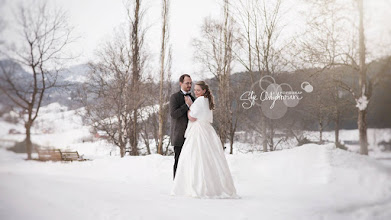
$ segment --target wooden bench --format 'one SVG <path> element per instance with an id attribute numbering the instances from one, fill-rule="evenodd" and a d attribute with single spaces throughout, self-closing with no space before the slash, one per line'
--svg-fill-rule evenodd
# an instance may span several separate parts
<path id="1" fill-rule="evenodd" d="M 62 159 L 62 152 L 58 149 L 45 149 L 43 150 L 38 150 L 38 156 L 39 156 L 38 160 L 43 161 L 50 161 L 48 160 L 55 161 L 61 161 Z"/>
<path id="2" fill-rule="evenodd" d="M 86 160 L 82 158 L 77 151 L 73 151 L 75 152 L 62 152 L 62 160 L 67 161 L 82 161 Z"/>
<path id="3" fill-rule="evenodd" d="M 65 152 L 67 151 L 62 152 L 61 150 L 57 149 L 39 149 L 38 152 L 38 156 L 39 156 L 38 160 L 43 161 L 84 161 L 87 159 L 83 159 L 83 157 L 79 155 L 80 154 L 76 151 L 72 152 Z"/>

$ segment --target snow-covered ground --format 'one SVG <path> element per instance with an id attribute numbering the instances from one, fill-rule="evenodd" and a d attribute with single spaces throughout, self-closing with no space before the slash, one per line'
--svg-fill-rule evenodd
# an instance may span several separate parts
<path id="1" fill-rule="evenodd" d="M 173 157 L 154 155 L 138 157 L 108 157 L 85 162 L 76 162 L 72 163 L 25 161 L 23 156 L 0 148 L 0 219 L 391 219 L 391 169 L 374 159 L 337 149 L 332 145 L 309 145 L 272 153 L 227 155 L 228 160 L 240 199 L 232 200 L 211 200 L 176 197 L 170 197 Z"/>
<path id="2" fill-rule="evenodd" d="M 383 140 L 389 140 L 391 136 L 390 129 L 369 129 L 370 157 L 357 154 L 355 145 L 348 145 L 350 151 L 337 150 L 333 144 L 320 145 L 310 144 L 274 152 L 260 153 L 255 146 L 245 143 L 235 143 L 235 155 L 226 155 L 240 199 L 209 200 L 169 196 L 172 185 L 172 166 L 175 159 L 171 156 L 162 156 L 154 154 L 146 156 L 119 158 L 118 149 L 104 140 L 96 140 L 90 132 L 90 128 L 82 124 L 81 117 L 61 106 L 55 103 L 44 107 L 33 131 L 32 141 L 38 144 L 63 149 L 77 150 L 86 157 L 93 160 L 73 163 L 26 161 L 26 154 L 16 154 L 4 149 L 16 140 L 21 141 L 25 137 L 21 134 L 8 134 L 9 129 L 14 129 L 23 133 L 23 126 L 0 121 L 0 219 L 227 219 L 391 219 L 391 162 L 391 154 L 380 151 L 376 144 Z M 341 130 L 341 140 L 352 141 L 358 140 L 357 131 Z M 325 140 L 332 140 L 333 132 L 324 132 Z M 307 132 L 308 137 L 316 139 L 317 132 Z"/>

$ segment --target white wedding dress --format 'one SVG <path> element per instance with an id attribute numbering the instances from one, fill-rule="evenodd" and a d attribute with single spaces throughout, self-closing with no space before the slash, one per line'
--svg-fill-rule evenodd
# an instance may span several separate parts
<path id="1" fill-rule="evenodd" d="M 171 195 L 188 196 L 202 198 L 238 198 L 231 174 L 228 166 L 220 140 L 211 124 L 213 120 L 212 110 L 209 109 L 209 103 L 208 98 L 201 96 L 190 106 L 190 116 L 198 119 L 194 122 L 189 121 L 187 129 L 185 133 L 185 141 L 179 159 L 178 166 Z"/>

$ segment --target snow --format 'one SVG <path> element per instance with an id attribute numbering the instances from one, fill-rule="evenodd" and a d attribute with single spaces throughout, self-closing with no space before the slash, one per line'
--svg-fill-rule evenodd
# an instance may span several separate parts
<path id="1" fill-rule="evenodd" d="M 79 65 L 76 65 L 71 67 L 67 69 L 62 70 L 59 75 L 60 80 L 77 83 L 83 83 L 87 81 L 88 79 L 88 73 L 90 70 L 88 64 L 83 64 Z"/>
<path id="2" fill-rule="evenodd" d="M 356 98 L 356 107 L 359 108 L 360 111 L 362 111 L 366 109 L 369 102 L 369 101 L 365 95 L 360 96 L 357 100 Z"/>
<path id="3" fill-rule="evenodd" d="M 242 199 L 230 200 L 208 200 L 169 196 L 172 185 L 172 173 L 173 157 L 169 156 L 152 155 L 139 157 L 108 157 L 85 162 L 75 162 L 71 163 L 26 161 L 20 155 L 0 149 L 0 219 L 262 219 L 386 219 L 391 217 L 391 168 L 385 166 L 373 159 L 337 149 L 332 145 L 308 145 L 282 151 L 259 154 L 226 155 L 239 194 Z"/>
<path id="4" fill-rule="evenodd" d="M 24 133 L 23 124 L 10 124 L 0 119 L 0 219 L 227 219 L 372 219 L 391 219 L 391 152 L 382 152 L 377 145 L 382 140 L 389 141 L 391 137 L 391 129 L 368 129 L 369 157 L 357 154 L 358 146 L 348 144 L 349 152 L 334 148 L 334 144 L 317 145 L 312 143 L 296 148 L 293 140 L 284 141 L 280 151 L 261 153 L 258 145 L 247 143 L 235 142 L 233 155 L 229 155 L 229 145 L 227 145 L 226 156 L 240 199 L 213 200 L 176 197 L 171 196 L 173 156 L 163 156 L 155 154 L 145 156 L 120 158 L 118 148 L 103 139 L 95 139 L 90 132 L 90 128 L 84 125 L 81 116 L 75 113 L 81 110 L 69 110 L 64 106 L 54 103 L 48 106 L 44 106 L 33 130 L 32 141 L 41 145 L 63 149 L 76 150 L 90 160 L 83 162 L 51 162 L 25 161 L 26 154 L 16 154 L 4 149 L 14 141 L 21 141 L 25 137 L 20 134 L 8 134 L 9 129 L 15 129 Z M 358 130 L 341 130 L 341 141 L 358 141 Z M 317 140 L 319 132 L 309 131 L 303 133 L 312 140 Z M 333 141 L 333 131 L 323 132 L 323 139 Z M 151 140 L 151 150 L 155 153 L 154 144 Z M 140 142 L 141 151 L 145 150 Z"/>

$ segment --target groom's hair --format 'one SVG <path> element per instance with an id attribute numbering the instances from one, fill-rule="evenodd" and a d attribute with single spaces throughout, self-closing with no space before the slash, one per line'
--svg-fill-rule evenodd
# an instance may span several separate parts
<path id="1" fill-rule="evenodd" d="M 184 82 L 184 78 L 187 77 L 191 78 L 190 75 L 186 74 L 184 74 L 180 76 L 179 81 L 179 82 L 183 83 Z"/>

